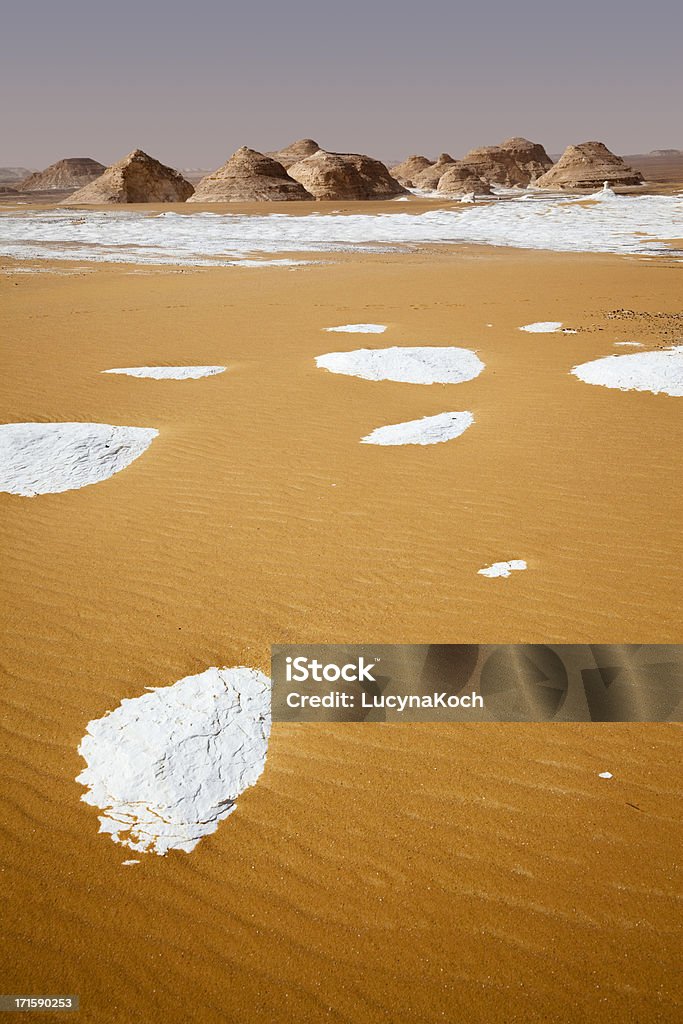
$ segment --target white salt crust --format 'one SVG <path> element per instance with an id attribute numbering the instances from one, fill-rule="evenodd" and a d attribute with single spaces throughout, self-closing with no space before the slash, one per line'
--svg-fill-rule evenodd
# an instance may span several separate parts
<path id="1" fill-rule="evenodd" d="M 511 575 L 512 571 L 522 571 L 527 569 L 527 565 L 526 561 L 519 559 L 513 559 L 513 560 L 497 562 L 487 567 L 478 570 L 478 574 L 491 578 L 506 578 Z"/>
<path id="2" fill-rule="evenodd" d="M 390 381 L 423 384 L 464 382 L 476 378 L 486 366 L 474 352 L 468 349 L 455 347 L 392 347 L 383 349 L 363 349 L 347 352 L 334 352 L 316 357 L 316 365 L 333 373 L 349 375 L 375 381 Z"/>
<path id="3" fill-rule="evenodd" d="M 529 333 L 553 333 L 559 331 L 562 327 L 562 322 L 536 322 L 520 327 L 519 330 Z"/>
<path id="4" fill-rule="evenodd" d="M 224 366 L 148 366 L 146 367 L 134 367 L 109 369 L 100 372 L 111 374 L 118 374 L 141 378 L 164 380 L 176 380 L 197 379 L 221 373 L 228 368 Z"/>
<path id="5" fill-rule="evenodd" d="M 468 411 L 448 412 L 426 417 L 420 419 L 377 428 L 362 439 L 362 443 L 386 446 L 413 445 L 430 445 L 445 442 L 458 437 L 470 426 L 474 423 L 474 416 Z"/>
<path id="6" fill-rule="evenodd" d="M 28 497 L 51 493 L 58 493 L 100 482 L 121 471 L 142 455 L 159 432 L 155 429 L 92 423 L 67 422 L 59 423 L 27 423 L 0 424 L 0 491 Z"/>
<path id="7" fill-rule="evenodd" d="M 612 355 L 585 363 L 572 368 L 571 373 L 586 383 L 627 391 L 631 390 L 644 391 L 678 397 L 683 396 L 683 344 L 668 349 L 619 355 Z"/>
<path id="8" fill-rule="evenodd" d="M 114 711 L 90 722 L 77 751 L 88 765 L 75 780 L 88 789 L 81 800 L 101 809 L 100 832 L 108 833 L 113 841 L 137 851 L 163 855 L 172 850 L 191 852 L 203 837 L 216 831 L 218 824 L 234 810 L 236 797 L 258 780 L 264 768 L 271 722 L 269 677 L 249 667 L 211 668 L 197 675 L 185 677 L 171 686 L 155 688 L 136 698 L 124 699 Z"/>
<path id="9" fill-rule="evenodd" d="M 353 324 L 324 328 L 328 332 L 353 333 L 361 333 L 380 334 L 385 332 L 387 328 L 386 325 L 365 323 Z"/>

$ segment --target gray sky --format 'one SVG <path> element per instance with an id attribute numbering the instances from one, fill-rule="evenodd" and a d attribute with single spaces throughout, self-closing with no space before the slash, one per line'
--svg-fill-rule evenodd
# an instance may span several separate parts
<path id="1" fill-rule="evenodd" d="M 388 160 L 419 151 L 430 157 L 445 149 L 456 157 L 473 147 L 518 134 L 543 143 L 553 153 L 570 143 L 598 139 L 620 154 L 666 147 L 683 148 L 683 60 L 683 2 L 676 0 L 497 0 L 459 2 L 435 0 L 288 0 L 234 3 L 229 0 L 35 0 L 31 3 L 0 1 L 0 165 L 44 166 L 65 156 L 90 156 L 109 164 L 138 146 L 174 167 L 218 167 L 240 144 L 267 151 L 308 135 L 330 150 L 367 152 Z"/>

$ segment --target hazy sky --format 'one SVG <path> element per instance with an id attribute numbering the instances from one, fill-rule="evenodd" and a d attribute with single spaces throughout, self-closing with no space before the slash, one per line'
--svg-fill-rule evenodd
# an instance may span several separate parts
<path id="1" fill-rule="evenodd" d="M 456 157 L 473 147 L 519 134 L 542 143 L 553 153 L 570 143 L 599 138 L 618 153 L 630 153 L 665 147 L 683 148 L 683 60 L 683 0 L 496 0 L 439 2 L 435 0 L 261 0 L 257 3 L 210 0 L 13 0 L 0 0 L 0 164 L 42 167 L 64 156 L 90 156 L 109 164 L 137 146 L 174 167 L 218 167 L 240 144 L 263 150 L 278 148 L 297 138 L 308 135 L 330 150 L 367 152 L 388 160 L 416 152 L 432 156 L 445 149 Z"/>

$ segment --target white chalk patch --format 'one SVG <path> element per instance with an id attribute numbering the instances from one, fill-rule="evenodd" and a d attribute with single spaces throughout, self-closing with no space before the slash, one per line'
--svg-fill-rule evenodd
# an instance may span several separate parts
<path id="1" fill-rule="evenodd" d="M 478 570 L 478 574 L 491 578 L 506 578 L 510 576 L 513 571 L 522 571 L 527 569 L 527 564 L 525 560 L 517 559 L 507 561 L 503 561 L 494 563 L 487 567 Z"/>
<path id="2" fill-rule="evenodd" d="M 278 255 L 345 251 L 386 252 L 388 246 L 409 249 L 415 245 L 472 243 L 560 251 L 638 254 L 674 258 L 681 253 L 665 241 L 683 238 L 683 199 L 679 196 L 615 196 L 608 202 L 589 202 L 569 196 L 538 194 L 531 198 L 523 194 L 476 204 L 449 204 L 448 208 L 415 213 L 387 204 L 387 213 L 262 214 L 152 212 L 134 209 L 9 209 L 0 211 L 0 255 L 18 259 L 75 260 L 185 266 L 236 265 L 250 266 L 286 265 L 284 260 L 275 262 Z"/>
<path id="3" fill-rule="evenodd" d="M 324 330 L 328 332 L 353 333 L 361 333 L 380 334 L 385 332 L 387 328 L 386 325 L 366 323 L 352 324 L 325 328 Z"/>
<path id="4" fill-rule="evenodd" d="M 264 768 L 271 720 L 269 679 L 259 671 L 245 667 L 211 668 L 197 675 L 185 677 L 171 686 L 155 688 L 139 697 L 125 700 L 112 712 L 90 722 L 77 750 L 88 765 L 76 779 L 89 790 L 80 799 L 102 810 L 100 831 L 133 850 L 163 855 L 175 848 L 189 853 L 203 837 L 216 831 L 219 823 L 233 811 L 237 797 L 258 780 Z"/>
<path id="5" fill-rule="evenodd" d="M 122 862 L 122 866 L 130 866 L 135 865 L 140 863 L 141 862 L 137 859 L 128 859 L 130 860 L 125 860 Z"/>
<path id="6" fill-rule="evenodd" d="M 599 773 L 599 777 L 603 779 L 609 779 L 613 778 L 613 777 L 612 773 L 608 772 L 601 772 L 603 773 Z"/>
<path id="7" fill-rule="evenodd" d="M 683 396 L 683 344 L 668 349 L 622 355 L 612 355 L 573 367 L 571 373 L 586 383 L 615 389 L 644 391 L 678 397 Z"/>
<path id="8" fill-rule="evenodd" d="M 529 333 L 553 333 L 559 331 L 562 327 L 562 322 L 535 322 L 521 327 L 518 329 Z"/>
<path id="9" fill-rule="evenodd" d="M 430 445 L 445 442 L 458 437 L 475 421 L 471 411 L 462 412 L 448 412 L 411 421 L 377 428 L 368 435 L 362 438 L 362 443 L 387 446 L 410 445 Z"/>
<path id="10" fill-rule="evenodd" d="M 228 368 L 224 366 L 148 366 L 146 367 L 134 367 L 109 369 L 100 372 L 111 374 L 118 374 L 141 378 L 165 380 L 174 380 L 197 379 L 221 373 Z"/>
<path id="11" fill-rule="evenodd" d="M 565 334 L 570 335 L 574 335 L 578 334 L 578 330 L 572 329 L 563 328 L 562 333 Z"/>
<path id="12" fill-rule="evenodd" d="M 0 491 L 26 496 L 63 492 L 103 481 L 125 468 L 142 455 L 158 434 L 156 429 L 93 423 L 66 422 L 60 423 L 27 423 L 0 424 Z"/>
<path id="13" fill-rule="evenodd" d="M 347 352 L 335 352 L 316 357 L 316 365 L 333 373 L 349 375 L 375 381 L 390 381 L 423 384 L 464 382 L 476 378 L 486 366 L 474 352 L 468 349 L 455 347 L 393 347 L 382 349 L 363 349 Z"/>
<path id="14" fill-rule="evenodd" d="M 642 343 L 635 342 L 631 341 L 624 341 L 620 342 L 615 342 L 614 345 L 620 347 L 642 347 Z"/>

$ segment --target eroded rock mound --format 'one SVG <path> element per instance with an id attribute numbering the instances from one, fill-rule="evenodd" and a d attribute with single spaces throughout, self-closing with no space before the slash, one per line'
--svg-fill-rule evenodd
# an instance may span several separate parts
<path id="1" fill-rule="evenodd" d="M 490 183 L 507 187 L 519 186 L 524 187 L 535 181 L 552 167 L 552 161 L 542 145 L 515 136 L 496 146 L 487 146 L 471 150 L 459 163 L 469 168 L 472 173 Z"/>
<path id="2" fill-rule="evenodd" d="M 288 146 L 278 151 L 266 153 L 265 155 L 277 161 L 286 169 L 294 164 L 319 151 L 320 147 L 317 142 L 309 138 L 294 141 Z"/>
<path id="3" fill-rule="evenodd" d="M 42 191 L 76 189 L 83 187 L 100 176 L 106 169 L 104 165 L 90 158 L 66 158 L 51 165 L 42 171 L 33 173 L 20 184 L 23 191 Z"/>
<path id="4" fill-rule="evenodd" d="M 137 148 L 116 164 L 109 167 L 96 179 L 63 201 L 63 205 L 183 202 L 193 194 L 193 186 L 175 170 L 162 164 Z"/>
<path id="5" fill-rule="evenodd" d="M 414 179 L 414 187 L 426 190 L 436 190 L 440 179 L 447 167 L 455 163 L 455 159 L 447 153 L 442 153 L 435 162 L 416 175 Z"/>
<path id="6" fill-rule="evenodd" d="M 473 173 L 469 166 L 459 162 L 447 166 L 439 180 L 437 188 L 438 192 L 453 195 L 465 195 L 474 193 L 476 195 L 490 195 L 492 190 L 486 181 Z"/>
<path id="7" fill-rule="evenodd" d="M 301 184 L 289 175 L 282 164 L 270 157 L 242 146 L 223 166 L 200 181 L 194 194 L 189 201 L 198 203 L 309 200 L 313 198 Z"/>
<path id="8" fill-rule="evenodd" d="M 416 187 L 414 183 L 417 176 L 432 165 L 430 161 L 425 157 L 421 155 L 411 155 L 402 162 L 391 168 L 390 173 L 401 184 L 409 188 Z"/>
<path id="9" fill-rule="evenodd" d="M 354 200 L 388 199 L 406 192 L 405 188 L 390 174 L 386 166 L 380 161 L 361 154 L 343 154 L 318 151 L 288 168 L 290 175 L 302 184 L 316 199 L 337 201 Z"/>
<path id="10" fill-rule="evenodd" d="M 539 188 L 584 189 L 594 190 L 601 187 L 606 180 L 611 187 L 638 185 L 644 181 L 640 173 L 627 165 L 622 158 L 614 154 L 601 142 L 591 141 L 567 147 L 561 158 L 550 170 L 537 180 L 536 184 Z"/>

